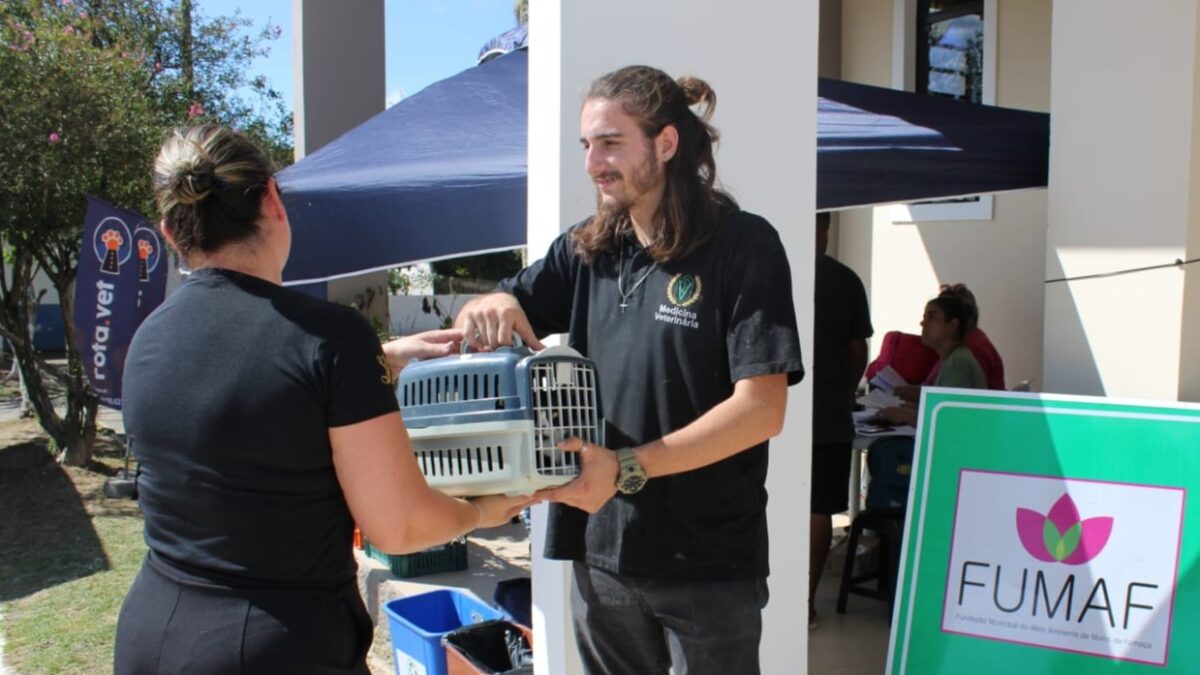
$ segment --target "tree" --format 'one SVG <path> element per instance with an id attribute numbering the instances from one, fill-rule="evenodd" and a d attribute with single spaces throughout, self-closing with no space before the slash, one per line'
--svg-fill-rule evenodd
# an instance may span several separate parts
<path id="1" fill-rule="evenodd" d="M 202 118 L 230 124 L 257 138 L 282 165 L 290 160 L 291 121 L 277 93 L 245 75 L 252 58 L 261 53 L 273 32 L 243 35 L 248 22 L 236 16 L 207 20 L 193 13 L 190 0 L 163 2 L 156 0 L 8 0 L 0 5 L 0 193 L 0 236 L 4 253 L 0 269 L 0 336 L 10 342 L 40 423 L 60 450 L 59 461 L 80 466 L 90 461 L 98 401 L 84 375 L 74 343 L 73 293 L 87 193 L 154 218 L 149 168 L 157 147 L 169 129 Z M 36 308 L 32 291 L 34 276 L 44 272 L 59 295 L 67 339 L 67 369 L 49 365 L 34 348 L 29 327 Z M 48 379 L 58 380 L 66 390 L 66 412 L 57 411 L 47 388 Z M 248 102 L 237 93 L 246 84 L 258 100 Z"/>

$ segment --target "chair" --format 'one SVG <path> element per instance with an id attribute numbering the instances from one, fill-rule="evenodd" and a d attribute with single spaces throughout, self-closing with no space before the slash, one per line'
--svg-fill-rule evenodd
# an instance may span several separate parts
<path id="1" fill-rule="evenodd" d="M 903 535 L 905 508 L 865 509 L 855 517 L 851 525 L 842 577 L 840 584 L 836 610 L 840 615 L 845 613 L 849 594 L 853 594 L 887 602 L 890 616 L 893 607 Z M 875 532 L 881 541 L 880 561 L 877 571 L 854 576 L 854 570 L 860 538 L 865 529 Z M 875 589 L 868 585 L 869 581 L 875 581 Z"/>
<path id="2" fill-rule="evenodd" d="M 877 440 L 868 448 L 868 467 L 871 477 L 866 500 L 866 509 L 857 514 L 852 521 L 837 606 L 838 613 L 845 613 L 848 596 L 854 594 L 887 602 L 890 611 L 894 601 L 896 581 L 903 541 L 903 529 L 907 503 L 914 449 L 913 439 L 909 437 L 885 437 Z M 854 571 L 860 537 L 868 529 L 876 533 L 879 538 L 881 547 L 878 571 L 855 576 Z M 873 579 L 875 584 L 874 590 L 867 584 Z"/>

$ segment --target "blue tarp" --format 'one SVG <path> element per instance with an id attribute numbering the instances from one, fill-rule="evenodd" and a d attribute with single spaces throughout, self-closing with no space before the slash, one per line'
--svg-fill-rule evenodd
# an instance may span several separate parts
<path id="1" fill-rule="evenodd" d="M 1042 187 L 1047 184 L 1049 152 L 1049 114 L 994 107 L 833 80 L 820 79 L 818 108 L 817 209 L 832 210 L 882 203 L 916 201 Z"/>
<path id="2" fill-rule="evenodd" d="M 526 233 L 527 52 L 522 49 L 429 86 L 374 117 L 279 173 L 278 179 L 293 231 L 293 247 L 283 276 L 287 283 L 322 280 L 362 271 L 392 267 L 406 263 L 524 245 Z"/>
<path id="3" fill-rule="evenodd" d="M 293 248 L 284 276 L 287 283 L 324 280 L 357 272 L 524 245 L 526 233 L 527 52 L 522 48 L 432 85 L 378 115 L 278 174 L 293 230 Z M 1046 186 L 1050 118 L 1048 114 L 997 108 L 831 80 L 819 81 L 817 208 L 830 210 L 893 202 L 905 202 Z"/>

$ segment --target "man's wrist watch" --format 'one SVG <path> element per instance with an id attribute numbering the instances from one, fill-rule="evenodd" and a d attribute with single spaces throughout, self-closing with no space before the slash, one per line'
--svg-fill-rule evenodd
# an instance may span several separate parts
<path id="1" fill-rule="evenodd" d="M 617 490 L 623 494 L 635 494 L 646 485 L 647 477 L 632 448 L 623 448 L 616 450 L 619 467 L 616 483 Z"/>

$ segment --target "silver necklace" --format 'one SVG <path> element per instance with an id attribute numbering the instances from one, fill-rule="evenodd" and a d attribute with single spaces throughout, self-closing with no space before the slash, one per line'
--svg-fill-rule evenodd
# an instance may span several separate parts
<path id="1" fill-rule="evenodd" d="M 624 291 L 624 278 L 625 274 L 624 257 L 624 247 L 620 247 L 618 275 L 618 290 L 621 301 L 619 305 L 620 313 L 624 314 L 628 307 L 630 299 L 636 290 L 640 287 L 657 265 L 657 261 L 652 262 L 647 268 L 645 272 L 635 281 L 628 291 Z M 632 270 L 637 257 L 637 253 L 631 258 L 630 272 L 632 275 Z"/>

